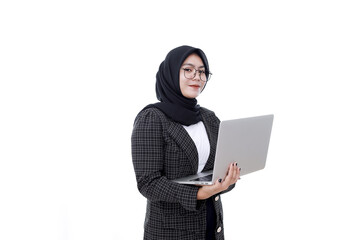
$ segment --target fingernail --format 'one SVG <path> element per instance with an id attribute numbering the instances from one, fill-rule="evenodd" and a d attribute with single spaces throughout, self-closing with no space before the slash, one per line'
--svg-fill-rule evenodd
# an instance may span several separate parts
<path id="1" fill-rule="evenodd" d="M 218 182 L 221 183 L 222 181 L 222 179 L 219 179 Z"/>
<path id="2" fill-rule="evenodd" d="M 238 166 L 237 162 L 236 161 L 236 166 Z"/>

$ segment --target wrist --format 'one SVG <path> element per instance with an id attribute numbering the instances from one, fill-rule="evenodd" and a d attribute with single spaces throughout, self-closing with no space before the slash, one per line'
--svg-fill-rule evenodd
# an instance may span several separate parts
<path id="1" fill-rule="evenodd" d="M 203 187 L 201 187 L 198 189 L 197 196 L 197 200 L 204 200 L 208 198 L 207 194 L 206 193 L 206 192 Z"/>
<path id="2" fill-rule="evenodd" d="M 213 195 L 215 194 L 213 193 L 212 193 L 208 187 L 203 187 L 205 186 L 201 187 L 200 187 L 197 194 L 197 200 L 203 200 L 207 199 Z"/>

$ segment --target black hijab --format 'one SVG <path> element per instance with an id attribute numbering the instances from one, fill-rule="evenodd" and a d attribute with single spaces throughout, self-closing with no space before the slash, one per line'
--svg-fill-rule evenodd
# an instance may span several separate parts
<path id="1" fill-rule="evenodd" d="M 179 76 L 180 68 L 185 60 L 190 54 L 195 53 L 202 59 L 206 71 L 209 72 L 209 65 L 205 54 L 201 49 L 188 46 L 180 46 L 170 51 L 167 55 L 165 59 L 160 65 L 159 69 L 156 75 L 156 92 L 157 98 L 160 102 L 146 106 L 145 108 L 155 107 L 161 110 L 166 115 L 173 120 L 183 125 L 187 126 L 198 123 L 201 119 L 200 112 L 200 108 L 195 98 L 191 99 L 183 96 L 180 89 Z"/>

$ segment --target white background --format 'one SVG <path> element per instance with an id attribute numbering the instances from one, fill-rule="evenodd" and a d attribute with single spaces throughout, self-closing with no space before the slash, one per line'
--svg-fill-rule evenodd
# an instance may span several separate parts
<path id="1" fill-rule="evenodd" d="M 142 239 L 146 200 L 137 190 L 131 157 L 130 137 L 135 116 L 146 104 L 155 102 L 155 75 L 160 63 L 170 49 L 184 44 L 199 47 L 207 54 L 213 76 L 202 95 L 198 98 L 199 104 L 215 111 L 220 119 L 251 116 L 272 113 L 275 117 L 266 170 L 243 177 L 233 191 L 223 196 L 226 239 L 360 239 L 359 174 L 359 88 L 355 83 L 360 80 L 360 8 L 356 1 L 341 0 L 263 1 L 84 1 L 74 0 L 69 1 L 1 1 L 0 6 L 0 214 L 0 239 L 75 240 Z"/>

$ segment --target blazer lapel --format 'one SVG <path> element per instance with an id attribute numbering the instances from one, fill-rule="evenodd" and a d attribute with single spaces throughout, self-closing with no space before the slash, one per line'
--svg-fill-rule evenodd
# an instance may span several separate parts
<path id="1" fill-rule="evenodd" d="M 179 146 L 185 153 L 189 160 L 191 165 L 193 174 L 196 174 L 198 169 L 198 154 L 197 149 L 195 144 L 187 132 L 182 125 L 171 121 L 168 131 L 170 135 Z"/>
<path id="2" fill-rule="evenodd" d="M 210 154 L 207 162 L 203 170 L 204 171 L 212 170 L 214 166 L 214 164 L 216 149 L 218 129 L 218 126 L 214 126 L 211 122 L 212 121 L 208 121 L 208 118 L 203 116 L 203 122 L 206 129 L 206 130 L 210 144 Z"/>

